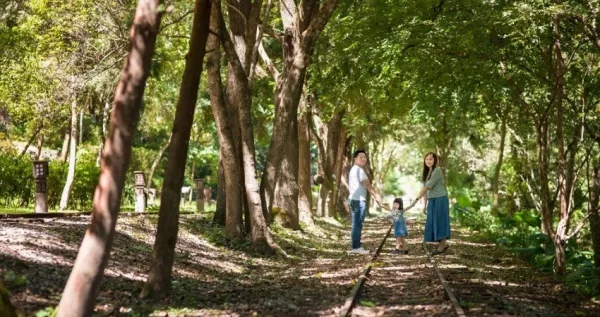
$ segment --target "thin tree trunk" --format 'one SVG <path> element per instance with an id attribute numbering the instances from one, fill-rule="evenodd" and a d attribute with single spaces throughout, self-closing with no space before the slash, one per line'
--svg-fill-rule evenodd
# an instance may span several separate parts
<path id="1" fill-rule="evenodd" d="M 63 143 L 61 150 L 60 157 L 60 161 L 65 162 L 67 161 L 68 156 L 68 152 L 70 141 L 70 129 L 67 129 L 65 132 L 64 136 Z"/>
<path id="2" fill-rule="evenodd" d="M 169 146 L 171 142 L 172 134 L 171 132 L 168 139 L 159 150 L 159 152 L 152 164 L 148 177 L 147 185 L 147 189 L 149 189 L 152 187 L 153 177 L 156 169 L 164 153 L 169 147 Z"/>
<path id="3" fill-rule="evenodd" d="M 300 186 L 298 209 L 300 221 L 307 224 L 312 225 L 312 219 L 311 215 L 312 205 L 311 178 L 311 156 L 310 149 L 309 122 L 310 110 L 304 94 L 300 104 L 301 109 L 301 113 L 299 121 L 298 137 L 299 147 L 299 173 L 298 177 Z"/>
<path id="4" fill-rule="evenodd" d="M 155 43 L 160 23 L 161 11 L 159 7 L 161 0 L 139 0 L 130 34 L 130 48 L 121 73 L 120 80 L 116 90 L 110 132 L 103 151 L 101 173 L 94 197 L 91 225 L 87 229 L 76 260 L 60 301 L 57 315 L 61 317 L 92 316 L 95 299 L 99 290 L 103 273 L 108 261 L 114 236 L 117 217 L 120 206 L 127 168 L 129 164 L 134 135 L 139 116 L 146 80 L 149 73 Z"/>
<path id="5" fill-rule="evenodd" d="M 59 208 L 62 211 L 66 209 L 67 207 L 70 193 L 75 176 L 76 166 L 77 135 L 78 123 L 78 117 L 76 100 L 73 100 L 71 107 L 71 128 L 69 158 L 69 165 L 67 177 L 66 181 L 61 197 Z"/>
<path id="6" fill-rule="evenodd" d="M 41 156 L 44 143 L 45 139 L 44 138 L 44 134 L 43 132 L 39 134 L 37 146 L 37 151 L 35 156 L 35 160 L 39 160 Z"/>
<path id="7" fill-rule="evenodd" d="M 192 164 L 190 174 L 190 191 L 188 199 L 188 202 L 191 203 L 193 199 L 193 195 L 194 191 L 193 189 L 195 185 L 194 186 L 195 172 L 196 165 L 195 167 L 195 162 L 192 162 Z"/>
<path id="8" fill-rule="evenodd" d="M 600 198 L 600 162 L 594 167 L 592 177 L 592 181 L 591 185 L 589 189 L 590 197 L 589 199 L 590 203 L 590 215 L 589 222 L 592 239 L 592 243 L 594 254 L 594 265 L 596 268 L 600 267 Z"/>
<path id="9" fill-rule="evenodd" d="M 34 141 L 43 128 L 43 124 L 40 123 L 28 141 L 23 149 L 20 154 L 20 156 L 22 156 L 27 153 L 27 151 L 29 147 Z"/>
<path id="10" fill-rule="evenodd" d="M 499 150 L 499 154 L 498 161 L 495 167 L 493 182 L 492 187 L 492 205 L 493 215 L 498 215 L 498 198 L 500 179 L 500 174 L 503 162 L 504 154 L 505 142 L 507 130 L 507 121 L 510 111 L 510 105 L 504 111 L 502 118 L 501 127 L 501 136 Z"/>
<path id="11" fill-rule="evenodd" d="M 220 223 L 224 221 L 226 235 L 231 239 L 243 236 L 242 223 L 242 200 L 240 187 L 242 183 L 240 169 L 236 156 L 235 142 L 232 127 L 235 123 L 229 115 L 225 102 L 221 77 L 220 47 L 221 25 L 220 1 L 215 1 L 212 6 L 210 20 L 210 34 L 208 40 L 208 52 L 207 62 L 208 84 L 210 94 L 212 111 L 217 125 L 220 147 L 220 166 L 219 179 L 220 187 L 223 191 L 218 192 L 217 212 L 215 216 L 215 222 Z"/>
<path id="12" fill-rule="evenodd" d="M 111 107 L 110 103 L 106 102 L 103 111 L 101 133 L 101 137 L 98 155 L 97 162 L 97 166 L 100 166 L 100 164 L 102 152 L 107 134 L 107 126 L 109 118 L 110 109 Z"/>
<path id="13" fill-rule="evenodd" d="M 211 0 L 196 0 L 194 14 L 191 39 L 185 65 L 173 127 L 171 142 L 161 195 L 161 200 L 156 238 L 153 251 L 153 257 L 147 281 L 142 293 L 142 297 L 151 297 L 155 300 L 169 295 L 171 287 L 172 271 L 178 230 L 181 189 L 183 184 L 190 137 L 202 70 L 209 28 L 209 20 L 211 4 Z"/>
<path id="14" fill-rule="evenodd" d="M 84 111 L 85 110 L 81 109 L 79 115 L 79 132 L 78 136 L 79 138 L 79 143 L 80 145 L 83 141 L 83 125 L 84 115 Z"/>
<path id="15" fill-rule="evenodd" d="M 554 51 L 556 58 L 556 74 L 557 78 L 556 83 L 556 132 L 558 156 L 558 178 L 560 213 L 560 219 L 556 229 L 556 234 L 554 238 L 555 252 L 556 257 L 555 268 L 557 274 L 564 275 L 566 268 L 566 254 L 565 252 L 566 242 L 565 238 L 568 230 L 570 199 L 570 175 L 567 175 L 567 166 L 564 139 L 564 120 L 563 97 L 565 82 L 564 74 L 565 70 L 560 41 L 561 37 L 559 30 L 560 19 L 558 14 L 555 14 L 553 22 L 554 30 Z"/>
<path id="16" fill-rule="evenodd" d="M 226 181 L 224 172 L 223 159 L 222 160 L 223 154 L 220 154 L 218 170 L 217 195 L 216 209 L 213 218 L 213 225 L 225 226 L 226 220 Z M 207 70 L 210 77 L 210 68 L 207 64 Z"/>
<path id="17" fill-rule="evenodd" d="M 338 143 L 338 148 L 336 152 L 337 156 L 335 160 L 335 180 L 333 192 L 330 206 L 329 210 L 331 217 L 337 217 L 337 213 L 338 209 L 337 207 L 337 203 L 339 199 L 340 189 L 342 185 L 342 172 L 344 167 L 344 163 L 345 151 L 347 144 L 346 130 L 345 126 L 342 126 Z"/>

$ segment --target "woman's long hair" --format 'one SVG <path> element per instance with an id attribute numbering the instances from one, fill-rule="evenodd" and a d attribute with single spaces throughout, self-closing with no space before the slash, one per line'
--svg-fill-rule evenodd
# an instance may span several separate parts
<path id="1" fill-rule="evenodd" d="M 425 163 L 425 159 L 430 155 L 432 155 L 434 159 L 434 164 L 431 169 L 432 172 L 437 166 L 438 162 L 438 157 L 436 153 L 432 152 L 428 152 L 424 157 L 423 163 L 423 167 L 422 182 L 425 183 L 430 177 L 430 170 Z"/>

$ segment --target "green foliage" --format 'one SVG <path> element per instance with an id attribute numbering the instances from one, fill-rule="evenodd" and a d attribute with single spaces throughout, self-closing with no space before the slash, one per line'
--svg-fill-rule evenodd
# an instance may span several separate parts
<path id="1" fill-rule="evenodd" d="M 487 239 L 494 242 L 498 245 L 505 247 L 543 270 L 552 270 L 555 260 L 554 246 L 550 237 L 539 231 L 541 222 L 537 213 L 532 210 L 522 210 L 512 215 L 501 214 L 497 217 L 492 215 L 489 206 L 478 209 L 468 208 L 455 204 L 452 209 L 453 219 L 457 220 L 460 224 L 478 231 Z M 600 277 L 600 271 L 593 267 L 592 259 L 593 253 L 582 248 L 572 239 L 565 245 L 568 273 L 564 278 L 565 282 L 581 293 L 595 296 L 599 295 Z"/>

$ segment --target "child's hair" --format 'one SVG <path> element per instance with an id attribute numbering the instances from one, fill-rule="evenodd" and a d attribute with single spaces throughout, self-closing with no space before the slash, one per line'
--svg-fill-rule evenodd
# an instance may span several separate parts
<path id="1" fill-rule="evenodd" d="M 403 202 L 402 198 L 398 198 L 400 197 L 396 198 L 395 198 L 393 202 L 394 203 L 398 203 L 399 205 L 399 209 L 403 209 Z"/>

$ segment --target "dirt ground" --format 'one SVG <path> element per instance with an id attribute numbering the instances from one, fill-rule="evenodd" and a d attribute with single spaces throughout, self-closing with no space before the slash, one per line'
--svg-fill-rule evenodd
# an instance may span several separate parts
<path id="1" fill-rule="evenodd" d="M 245 244 L 226 244 L 220 229 L 210 226 L 210 215 L 182 215 L 175 262 L 173 286 L 170 298 L 156 304 L 139 298 L 150 262 L 157 216 L 126 217 L 119 219 L 113 249 L 97 302 L 95 316 L 110 316 L 332 316 L 337 314 L 370 256 L 348 254 L 350 228 L 333 220 L 316 220 L 317 227 L 300 232 L 276 228 L 274 233 L 277 243 L 289 254 L 289 258 L 263 258 L 249 253 Z M 28 316 L 44 310 L 50 312 L 58 303 L 88 222 L 89 217 L 31 222 L 0 222 L 0 274 L 12 295 L 12 300 L 19 311 Z M 519 300 L 521 309 L 510 311 L 518 315 L 538 315 L 548 311 L 575 316 L 591 315 L 596 307 L 591 301 L 571 293 L 547 273 L 537 272 L 515 257 L 488 244 L 470 241 L 465 232 L 459 234 L 447 256 L 448 263 L 439 264 L 470 314 L 483 315 L 493 312 L 483 309 L 489 302 L 480 302 L 461 293 L 472 280 L 493 281 L 491 289 L 506 301 L 511 296 Z M 419 251 L 417 230 L 413 230 L 411 254 L 400 257 L 389 254 L 393 246 L 390 239 L 383 251 L 379 266 L 373 271 L 354 315 L 412 315 L 411 310 L 394 309 L 398 303 L 418 305 L 418 298 L 431 300 L 426 291 L 403 302 L 404 294 L 417 288 L 430 288 L 437 298 L 443 300 L 443 292 L 430 276 L 433 271 L 426 265 L 423 251 Z M 363 234 L 363 243 L 367 249 L 374 251 L 389 227 L 389 220 L 368 217 Z M 447 315 L 450 310 L 445 303 L 425 314 Z M 458 264 L 474 272 L 467 277 L 452 274 Z M 417 277 L 404 286 L 401 278 L 411 274 Z M 399 265 L 403 267 L 401 271 L 388 269 Z"/>

